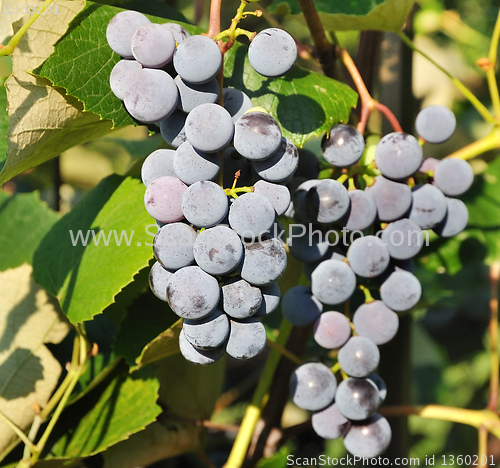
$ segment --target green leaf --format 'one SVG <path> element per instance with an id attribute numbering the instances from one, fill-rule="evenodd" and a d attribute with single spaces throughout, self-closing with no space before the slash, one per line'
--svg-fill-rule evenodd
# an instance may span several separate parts
<path id="1" fill-rule="evenodd" d="M 34 255 L 34 280 L 59 299 L 63 311 L 74 324 L 87 320 L 100 313 L 113 302 L 116 295 L 133 280 L 134 275 L 147 266 L 152 256 L 151 243 L 157 227 L 144 208 L 143 200 L 145 188 L 139 180 L 113 175 L 105 179 L 79 202 L 75 206 L 72 211 L 59 220 L 41 242 Z"/>
<path id="2" fill-rule="evenodd" d="M 18 194 L 12 197 L 4 196 L 0 197 L 0 244 L 2 248 L 0 252 L 0 271 L 17 267 L 25 263 L 31 264 L 33 254 L 44 236 L 59 218 L 57 213 L 48 208 L 46 204 L 40 201 L 39 194 L 35 192 Z"/>
<path id="3" fill-rule="evenodd" d="M 9 123 L 9 116 L 7 110 L 7 94 L 6 89 L 4 85 L 4 80 L 0 80 L 0 167 L 2 167 L 3 163 L 6 159 L 7 155 L 7 134 Z"/>
<path id="4" fill-rule="evenodd" d="M 361 0 L 345 2 L 340 2 L 328 0 L 313 0 L 322 23 L 325 29 L 334 31 L 367 30 L 398 31 L 403 25 L 414 4 L 414 0 Z M 300 21 L 304 21 L 299 4 L 297 0 L 274 0 L 269 9 L 274 12 L 278 6 L 286 5 L 293 16 Z"/>
<path id="5" fill-rule="evenodd" d="M 224 85 L 242 90 L 251 98 L 254 105 L 263 107 L 281 124 L 283 135 L 293 141 L 296 145 L 301 146 L 311 137 L 320 135 L 330 129 L 332 125 L 340 121 L 347 122 L 352 107 L 356 107 L 357 95 L 349 86 L 327 77 L 295 66 L 285 77 L 273 79 L 265 78 L 254 71 L 248 60 L 246 47 L 237 43 L 225 56 L 224 73 L 225 78 Z"/>

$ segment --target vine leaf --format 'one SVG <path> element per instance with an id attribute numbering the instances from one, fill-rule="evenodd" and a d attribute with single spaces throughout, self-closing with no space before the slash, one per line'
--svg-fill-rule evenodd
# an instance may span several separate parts
<path id="1" fill-rule="evenodd" d="M 322 23 L 326 30 L 334 31 L 365 30 L 399 31 L 403 25 L 415 2 L 414 0 L 360 0 L 353 2 L 337 2 L 329 0 L 313 0 Z M 271 12 L 288 10 L 293 18 L 303 22 L 304 18 L 297 0 L 274 0 L 269 8 Z"/>
<path id="2" fill-rule="evenodd" d="M 111 123 L 90 112 L 83 112 L 83 104 L 73 97 L 65 95 L 64 90 L 53 87 L 47 79 L 35 76 L 29 72 L 42 64 L 53 52 L 55 43 L 67 29 L 69 23 L 86 4 L 82 0 L 72 1 L 60 0 L 58 4 L 58 14 L 42 14 L 23 37 L 12 55 L 13 61 L 13 74 L 7 79 L 6 84 L 9 118 L 9 127 L 7 137 L 7 157 L 0 175 L 0 185 L 16 175 L 48 160 L 69 148 L 107 133 L 111 130 Z M 25 15 L 12 26 L 17 31 L 29 16 Z M 3 1 L 0 17 L 10 17 L 6 12 L 7 4 Z M 40 1 L 35 1 L 33 5 L 39 5 Z"/>
<path id="3" fill-rule="evenodd" d="M 151 244 L 157 227 L 144 208 L 143 199 L 146 187 L 137 179 L 113 175 L 105 179 L 82 199 L 71 211 L 57 222 L 44 238 L 35 252 L 33 259 L 35 281 L 59 299 L 63 311 L 72 323 L 79 323 L 99 314 L 114 301 L 115 296 L 128 284 L 139 271 L 147 266 L 152 256 Z"/>
<path id="4" fill-rule="evenodd" d="M 69 331 L 69 326 L 60 312 L 56 300 L 52 298 L 43 290 L 34 284 L 31 278 L 32 268 L 26 264 L 10 269 L 0 273 L 0 349 L 0 410 L 22 429 L 27 430 L 35 416 L 35 404 L 44 407 L 57 384 L 62 367 L 43 343 L 59 343 Z M 5 423 L 0 420 L 0 454 L 18 438 Z"/>

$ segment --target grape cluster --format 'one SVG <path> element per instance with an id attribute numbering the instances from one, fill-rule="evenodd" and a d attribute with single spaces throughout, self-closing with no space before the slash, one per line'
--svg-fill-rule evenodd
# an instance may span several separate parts
<path id="1" fill-rule="evenodd" d="M 328 439 L 344 437 L 344 445 L 354 456 L 373 457 L 382 454 L 390 444 L 391 428 L 387 420 L 376 412 L 388 393 L 382 379 L 374 373 L 379 363 L 380 355 L 378 346 L 385 344 L 397 334 L 399 323 L 398 313 L 408 311 L 418 303 L 422 292 L 420 282 L 413 273 L 413 259 L 423 247 L 424 230 L 431 229 L 441 237 L 452 237 L 465 229 L 468 219 L 467 206 L 456 197 L 466 192 L 473 182 L 473 172 L 468 162 L 457 158 L 423 159 L 422 142 L 441 143 L 453 134 L 456 122 L 452 111 L 441 106 L 428 106 L 417 115 L 416 128 L 421 140 L 405 133 L 395 132 L 384 136 L 376 146 L 373 161 L 360 160 L 366 152 L 363 136 L 352 126 L 341 124 L 334 126 L 322 141 L 323 158 L 342 174 L 339 181 L 333 179 L 296 181 L 292 207 L 286 213 L 301 223 L 307 223 L 314 234 L 301 237 L 292 231 L 288 239 L 290 253 L 304 263 L 304 271 L 312 286 L 296 286 L 285 294 L 282 301 L 282 310 L 286 319 L 296 326 L 313 325 L 315 342 L 320 346 L 334 351 L 338 362 L 332 369 L 321 362 L 309 362 L 297 368 L 291 378 L 291 394 L 297 406 L 313 412 L 312 425 L 317 434 Z M 337 311 L 323 309 L 339 305 L 350 299 L 357 287 L 365 293 L 365 302 L 357 308 L 351 318 Z M 338 245 L 342 231 L 349 239 L 346 245 Z M 333 371 L 341 371 L 344 378 L 339 385 Z M 380 299 L 374 299 L 370 290 L 378 291 Z M 356 231 L 360 235 L 355 239 L 350 235 Z"/>
<path id="2" fill-rule="evenodd" d="M 252 110 L 251 99 L 240 90 L 229 88 L 223 89 L 222 104 L 217 77 L 222 65 L 222 54 L 215 40 L 205 36 L 192 36 L 178 24 L 153 24 L 141 13 L 125 11 L 114 16 L 107 28 L 108 43 L 123 59 L 116 64 L 110 76 L 110 86 L 132 117 L 141 122 L 157 125 L 164 139 L 173 149 L 159 149 L 149 155 L 142 166 L 141 175 L 146 188 L 144 199 L 146 210 L 156 221 L 159 229 L 154 239 L 153 250 L 157 260 L 150 272 L 150 287 L 155 295 L 168 303 L 173 312 L 184 320 L 179 339 L 180 351 L 187 360 L 200 365 L 209 365 L 226 353 L 237 359 L 249 359 L 259 354 L 266 345 L 266 330 L 259 319 L 278 309 L 281 292 L 276 282 L 286 268 L 287 256 L 284 244 L 277 236 L 276 218 L 287 210 L 291 202 L 290 192 L 286 185 L 298 166 L 298 149 L 283 136 L 278 122 L 264 111 Z M 269 29 L 255 35 L 249 50 L 249 62 L 265 76 L 279 76 L 288 71 L 295 61 L 297 53 L 293 39 L 284 31 Z M 253 186 L 236 186 L 255 177 L 259 179 Z"/>

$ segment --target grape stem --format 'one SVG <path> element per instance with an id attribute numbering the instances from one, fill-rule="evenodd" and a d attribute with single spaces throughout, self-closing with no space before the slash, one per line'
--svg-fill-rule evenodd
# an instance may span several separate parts
<path id="1" fill-rule="evenodd" d="M 342 61 L 352 78 L 354 82 L 361 100 L 361 117 L 357 127 L 358 131 L 363 134 L 367 124 L 369 116 L 372 110 L 377 110 L 385 116 L 393 128 L 395 132 L 403 132 L 402 128 L 398 120 L 389 108 L 372 98 L 354 62 L 348 52 L 341 47 L 337 46 L 337 55 Z"/>
<path id="2" fill-rule="evenodd" d="M 494 31 L 492 36 L 488 55 L 489 65 L 486 71 L 486 75 L 490 94 L 496 119 L 500 119 L 500 99 L 498 86 L 495 74 L 495 70 L 497 62 L 497 50 L 500 37 L 500 13 L 499 11 L 495 25 Z"/>
<path id="3" fill-rule="evenodd" d="M 482 426 L 478 428 L 478 460 L 479 458 L 478 468 L 484 468 L 489 465 L 486 463 L 482 463 L 481 460 L 483 455 L 487 461 L 488 451 L 488 431 L 486 427 Z"/>
<path id="4" fill-rule="evenodd" d="M 489 330 L 490 360 L 490 382 L 488 403 L 487 408 L 491 411 L 495 412 L 498 410 L 499 392 L 499 366 L 498 341 L 498 311 L 499 307 L 498 300 L 498 289 L 500 277 L 500 262 L 495 262 L 491 265 L 489 274 L 491 287 L 490 312 Z"/>
<path id="5" fill-rule="evenodd" d="M 268 346 L 272 349 L 278 351 L 281 355 L 285 357 L 295 364 L 300 365 L 301 365 L 305 362 L 303 360 L 291 352 L 286 349 L 285 347 L 280 345 L 273 341 L 268 338 L 266 342 L 267 346 Z"/>
<path id="6" fill-rule="evenodd" d="M 462 148 L 445 157 L 448 158 L 456 158 L 466 160 L 472 159 L 473 158 L 488 151 L 496 149 L 500 147 L 500 127 L 494 127 L 489 135 L 478 140 Z"/>
<path id="7" fill-rule="evenodd" d="M 229 196 L 233 197 L 235 199 L 239 197 L 238 193 L 250 193 L 254 191 L 254 187 L 241 187 L 235 188 L 233 184 L 233 187 L 228 189 L 224 189 L 224 192 Z"/>
<path id="8" fill-rule="evenodd" d="M 372 296 L 369 289 L 363 285 L 359 285 L 358 288 L 364 293 L 365 299 L 365 303 L 370 303 L 375 301 L 375 300 Z"/>
<path id="9" fill-rule="evenodd" d="M 207 36 L 211 38 L 215 38 L 220 32 L 221 5 L 222 0 L 211 0 L 210 4 L 209 23 L 209 27 L 207 32 Z"/>

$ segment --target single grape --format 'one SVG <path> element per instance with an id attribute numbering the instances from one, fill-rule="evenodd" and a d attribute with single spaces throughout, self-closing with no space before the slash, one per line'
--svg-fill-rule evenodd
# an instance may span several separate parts
<path id="1" fill-rule="evenodd" d="M 150 24 L 150 20 L 143 14 L 135 11 L 127 10 L 116 14 L 110 21 L 107 27 L 106 34 L 107 41 L 112 50 L 123 58 L 132 59 L 133 55 L 131 47 L 131 41 L 134 34 L 139 28 L 145 25 Z"/>
<path id="2" fill-rule="evenodd" d="M 421 296 L 422 290 L 419 280 L 411 273 L 401 270 L 399 270 L 392 273 L 386 281 L 381 285 L 380 292 L 382 301 L 391 309 L 397 312 L 407 311 L 414 307 L 418 302 Z"/>
<path id="3" fill-rule="evenodd" d="M 407 260 L 416 256 L 420 251 L 423 245 L 423 237 L 421 228 L 414 222 L 407 218 L 404 218 L 388 224 L 382 233 L 381 238 L 385 244 L 392 258 L 400 260 Z"/>
<path id="4" fill-rule="evenodd" d="M 179 337 L 179 345 L 180 351 L 184 358 L 190 362 L 194 364 L 204 366 L 212 364 L 218 360 L 223 356 L 225 350 L 224 346 L 210 350 L 204 351 L 198 349 L 193 346 L 187 339 L 184 333 L 184 330 L 181 330 Z"/>
<path id="5" fill-rule="evenodd" d="M 207 228 L 214 226 L 222 221 L 228 212 L 228 203 L 227 196 L 222 188 L 214 182 L 206 181 L 201 181 L 193 183 L 186 191 L 182 198 L 182 211 L 187 220 L 195 226 Z"/>
<path id="6" fill-rule="evenodd" d="M 468 221 L 468 209 L 464 202 L 458 199 L 450 198 L 446 198 L 447 208 L 447 213 L 442 222 L 433 228 L 435 233 L 442 237 L 452 237 L 463 231 L 467 225 Z"/>
<path id="7" fill-rule="evenodd" d="M 226 348 L 226 352 L 232 357 L 236 359 L 243 360 L 251 359 L 261 353 L 265 347 L 267 339 L 266 331 L 264 326 L 257 318 L 251 317 L 247 319 L 239 321 L 234 320 L 230 320 L 230 333 Z"/>
<path id="8" fill-rule="evenodd" d="M 254 184 L 254 193 L 256 193 L 263 196 L 269 200 L 274 208 L 276 215 L 279 216 L 283 215 L 289 206 L 291 201 L 291 197 L 289 189 L 285 186 L 268 182 L 264 180 L 260 180 Z"/>
<path id="9" fill-rule="evenodd" d="M 223 94 L 224 106 L 231 116 L 234 123 L 238 122 L 237 121 L 245 112 L 253 107 L 251 100 L 245 93 L 238 89 L 234 88 L 223 88 Z"/>
<path id="10" fill-rule="evenodd" d="M 275 311 L 278 307 L 280 302 L 280 297 L 281 295 L 279 285 L 275 282 L 265 286 L 261 286 L 260 288 L 262 296 L 262 301 L 260 307 L 254 315 L 254 317 L 264 317 Z"/>
<path id="11" fill-rule="evenodd" d="M 317 298 L 324 304 L 334 305 L 339 304 L 349 299 L 352 295 L 356 287 L 356 278 L 354 272 L 348 264 L 342 261 L 336 260 L 327 260 L 319 264 L 319 265 L 313 272 L 311 276 L 311 288 L 314 295 Z"/>
<path id="12" fill-rule="evenodd" d="M 228 338 L 230 329 L 229 321 L 225 313 L 216 308 L 211 314 L 200 320 L 195 320 L 185 319 L 182 327 L 186 339 L 196 348 L 200 350 L 208 350 L 217 348 L 223 344 Z"/>
<path id="13" fill-rule="evenodd" d="M 125 96 L 125 90 L 129 79 L 132 74 L 142 69 L 142 65 L 138 62 L 134 60 L 119 60 L 113 68 L 110 74 L 110 86 L 111 90 L 116 97 L 123 101 Z"/>
<path id="14" fill-rule="evenodd" d="M 185 130 L 185 126 L 186 114 L 179 110 L 175 110 L 170 116 L 165 119 L 161 121 L 159 125 L 161 134 L 164 140 L 170 145 L 175 148 L 179 147 L 183 143 L 186 141 Z"/>
<path id="15" fill-rule="evenodd" d="M 186 113 L 190 112 L 196 107 L 202 104 L 211 103 L 216 103 L 219 95 L 219 86 L 217 80 L 213 79 L 203 84 L 191 84 L 183 81 L 179 74 L 174 80 L 179 91 L 179 100 L 177 106 L 179 109 Z"/>
<path id="16" fill-rule="evenodd" d="M 297 57 L 297 48 L 294 39 L 286 31 L 275 28 L 267 28 L 256 35 L 251 42 L 248 51 L 248 58 L 252 67 L 260 74 L 267 77 L 278 77 L 287 73 L 293 66 Z"/>
<path id="17" fill-rule="evenodd" d="M 377 345 L 385 344 L 394 338 L 399 328 L 399 318 L 397 314 L 386 306 L 382 301 L 376 300 L 372 302 L 362 304 L 355 312 L 352 319 L 357 335 L 365 337 L 369 339 Z"/>
<path id="18" fill-rule="evenodd" d="M 197 264 L 206 272 L 213 275 L 221 275 L 229 273 L 237 267 L 243 257 L 243 246 L 239 237 L 233 230 L 226 226 L 220 225 L 204 230 L 197 237 L 193 247 L 194 257 Z"/>
<path id="19" fill-rule="evenodd" d="M 174 68 L 184 81 L 195 84 L 200 84 L 208 82 L 216 76 L 222 65 L 222 55 L 218 45 L 210 38 L 205 36 L 197 35 L 186 38 L 180 43 L 175 52 L 173 60 Z"/>
<path id="20" fill-rule="evenodd" d="M 344 345 L 349 340 L 352 331 L 349 320 L 345 315 L 335 311 L 329 311 L 321 314 L 317 319 L 314 325 L 314 341 L 322 347 L 328 349 L 337 349 Z"/>
<path id="21" fill-rule="evenodd" d="M 224 172 L 223 179 L 223 183 L 224 187 L 232 187 L 234 182 L 236 173 L 239 171 L 237 186 L 247 186 L 251 184 L 252 176 L 251 166 L 248 160 L 237 153 L 237 152 L 233 147 L 229 147 L 224 150 L 224 163 L 223 168 Z"/>
<path id="22" fill-rule="evenodd" d="M 417 139 L 411 135 L 400 132 L 394 132 L 386 135 L 380 140 L 376 147 L 375 154 L 375 161 L 383 176 L 390 179 L 404 179 L 409 177 L 417 171 L 421 165 L 423 158 L 423 151 Z"/>
<path id="23" fill-rule="evenodd" d="M 177 270 L 193 263 L 194 261 L 193 248 L 197 235 L 195 230 L 188 225 L 183 223 L 174 223 L 163 226 L 157 233 L 153 242 L 153 250 L 156 257 L 161 264 L 166 268 L 172 270 Z"/>
<path id="24" fill-rule="evenodd" d="M 291 224 L 287 242 L 290 252 L 294 257 L 303 262 L 313 262 L 319 260 L 324 257 L 330 247 L 328 239 L 320 229 L 308 232 L 303 229 L 307 226 Z"/>
<path id="25" fill-rule="evenodd" d="M 273 206 L 269 200 L 264 196 L 256 193 L 245 193 L 233 201 L 229 209 L 229 221 L 231 228 L 235 230 L 242 238 L 252 239 L 259 238 L 270 229 L 275 219 L 275 211 Z"/>
<path id="26" fill-rule="evenodd" d="M 287 263 L 287 257 L 286 252 L 281 242 L 274 238 L 263 240 L 259 242 L 244 242 L 244 257 L 240 267 L 240 276 L 254 286 L 265 286 L 277 280 L 284 273 Z"/>
<path id="27" fill-rule="evenodd" d="M 162 25 L 153 23 L 148 23 L 138 29 L 131 38 L 131 47 L 134 58 L 144 67 L 149 68 L 161 68 L 171 61 L 176 48 L 175 39 L 169 30 Z"/>
<path id="28" fill-rule="evenodd" d="M 283 137 L 278 150 L 270 157 L 264 160 L 253 161 L 252 165 L 259 177 L 269 182 L 282 183 L 290 178 L 294 173 L 298 167 L 299 157 L 298 151 L 295 145 L 290 141 Z"/>
<path id="29" fill-rule="evenodd" d="M 219 285 L 216 279 L 212 276 L 206 273 L 200 268 L 196 266 L 188 266 L 178 270 L 170 277 L 167 287 L 167 296 L 168 302 L 171 308 L 176 314 L 182 318 L 196 320 L 200 320 L 209 315 L 216 307 L 219 301 L 220 293 Z"/>
<path id="30" fill-rule="evenodd" d="M 412 190 L 412 196 L 413 200 L 411 209 L 409 215 L 409 219 L 415 223 L 423 229 L 429 229 L 438 225 L 445 217 L 447 209 L 446 198 L 440 190 L 432 185 L 428 184 L 415 186 Z"/>
<path id="31" fill-rule="evenodd" d="M 191 36 L 190 34 L 185 28 L 178 24 L 174 23 L 166 23 L 162 24 L 163 27 L 168 29 L 174 38 L 176 43 L 179 44 L 183 42 L 186 39 Z"/>
<path id="32" fill-rule="evenodd" d="M 234 146 L 237 152 L 249 160 L 262 160 L 270 157 L 279 149 L 282 139 L 281 128 L 275 119 L 266 113 L 254 111 L 245 114 L 235 123 L 234 136 Z"/>
<path id="33" fill-rule="evenodd" d="M 190 142 L 186 141 L 179 146 L 175 152 L 173 160 L 173 166 L 176 176 L 189 186 L 196 182 L 212 180 L 216 178 L 220 170 L 222 159 L 220 153 L 206 153 L 198 150 L 193 147 Z"/>
<path id="34" fill-rule="evenodd" d="M 384 222 L 390 222 L 401 218 L 409 211 L 412 204 L 412 193 L 410 187 L 405 184 L 389 180 L 382 176 L 377 176 L 373 184 L 367 187 L 367 191 L 372 197 L 377 207 L 378 218 Z"/>
<path id="35" fill-rule="evenodd" d="M 379 407 L 380 401 L 377 387 L 373 382 L 367 379 L 349 378 L 342 381 L 338 386 L 335 399 L 338 409 L 344 416 L 350 420 L 355 421 L 365 420 L 374 414 Z"/>
<path id="36" fill-rule="evenodd" d="M 351 423 L 339 410 L 337 405 L 335 403 L 322 410 L 315 413 L 311 416 L 311 421 L 314 432 L 321 437 L 325 439 L 337 439 L 344 436 L 350 430 Z"/>
<path id="37" fill-rule="evenodd" d="M 367 420 L 352 424 L 350 429 L 344 438 L 344 443 L 345 447 L 352 455 L 361 457 L 370 458 L 376 457 L 384 453 L 390 444 L 392 435 L 390 426 L 387 420 L 377 413 Z"/>
<path id="38" fill-rule="evenodd" d="M 434 183 L 445 195 L 455 197 L 464 194 L 472 185 L 474 178 L 474 174 L 472 168 L 468 162 L 464 160 L 456 158 L 446 158 L 439 163 L 434 174 Z"/>
<path id="39" fill-rule="evenodd" d="M 456 119 L 454 113 L 446 107 L 441 105 L 432 105 L 424 108 L 418 113 L 415 123 L 416 130 L 419 135 L 428 142 L 433 143 L 442 143 L 449 139 L 455 131 L 456 125 Z"/>
<path id="40" fill-rule="evenodd" d="M 198 150 L 210 153 L 221 151 L 231 140 L 234 132 L 234 126 L 230 114 L 222 107 L 216 104 L 210 103 L 200 104 L 191 111 L 186 119 L 185 128 L 186 139 Z"/>
<path id="41" fill-rule="evenodd" d="M 440 160 L 435 158 L 430 157 L 424 159 L 418 171 L 420 173 L 421 173 L 425 174 L 430 173 L 433 175 L 437 167 L 440 162 Z"/>
<path id="42" fill-rule="evenodd" d="M 300 408 L 311 411 L 318 411 L 323 409 L 330 405 L 334 399 L 337 387 L 337 383 L 334 375 L 330 368 L 323 364 L 318 362 L 309 362 L 298 367 L 293 373 L 290 380 L 290 393 L 294 403 Z"/>
<path id="43" fill-rule="evenodd" d="M 173 165 L 173 162 L 175 151 L 168 149 L 160 149 L 152 152 L 145 160 L 141 169 L 141 177 L 144 184 L 147 187 L 155 180 L 161 177 L 166 176 L 176 177 Z"/>
<path id="44" fill-rule="evenodd" d="M 377 374 L 375 373 L 371 373 L 365 378 L 372 381 L 378 389 L 380 405 L 382 405 L 384 402 L 386 398 L 387 394 L 387 387 L 384 380 Z"/>
<path id="45" fill-rule="evenodd" d="M 367 278 L 373 278 L 383 273 L 389 265 L 390 255 L 388 250 L 380 239 L 372 235 L 358 238 L 350 245 L 347 254 L 347 258 L 352 269 L 357 275 Z"/>
<path id="46" fill-rule="evenodd" d="M 165 223 L 170 223 L 179 221 L 184 217 L 181 202 L 184 194 L 188 188 L 181 180 L 175 177 L 165 176 L 153 181 L 147 188 L 144 197 L 145 206 L 148 213 L 156 220 Z"/>
<path id="47" fill-rule="evenodd" d="M 304 326 L 312 324 L 322 313 L 323 307 L 320 301 L 315 297 L 313 295 L 309 286 L 294 286 L 286 292 L 282 300 L 282 312 L 285 319 L 295 326 Z"/>
<path id="48" fill-rule="evenodd" d="M 378 366 L 380 358 L 380 353 L 378 347 L 368 338 L 359 336 L 355 336 L 350 338 L 346 344 L 342 347 L 340 349 L 338 353 L 338 361 L 343 371 L 351 377 L 356 377 L 358 378 L 365 377 L 373 371 Z"/>
<path id="49" fill-rule="evenodd" d="M 222 298 L 223 310 L 231 317 L 237 319 L 245 319 L 254 315 L 260 308 L 262 301 L 262 294 L 259 288 L 251 285 L 247 282 L 239 277 L 235 277 L 226 282 L 226 283 L 222 288 Z"/>
<path id="50" fill-rule="evenodd" d="M 347 229 L 351 231 L 358 230 L 364 230 L 371 226 L 374 222 L 377 215 L 377 208 L 373 199 L 369 192 L 357 189 L 355 190 L 349 190 L 348 193 L 350 200 L 350 205 L 343 221 Z"/>
<path id="51" fill-rule="evenodd" d="M 324 137 L 322 141 L 322 150 L 324 158 L 332 165 L 340 168 L 351 166 L 359 161 L 364 151 L 365 145 L 363 136 L 354 126 L 343 124 L 338 124 L 333 126 L 329 132 Z"/>
<path id="52" fill-rule="evenodd" d="M 155 262 L 150 271 L 149 276 L 149 282 L 150 288 L 154 295 L 163 301 L 167 301 L 166 291 L 169 278 L 171 277 L 173 273 L 164 268 L 159 262 Z"/>
<path id="53" fill-rule="evenodd" d="M 133 118 L 144 123 L 156 123 L 170 116 L 177 106 L 178 94 L 177 88 L 172 78 L 164 70 L 150 69 L 143 69 L 132 74 L 127 82 L 124 97 L 124 105 Z"/>

